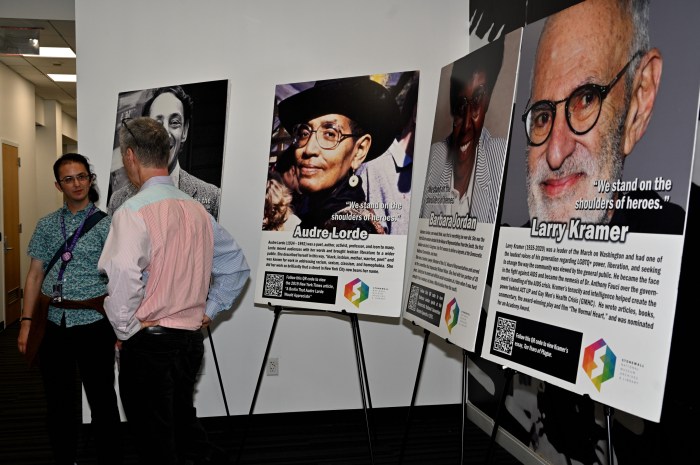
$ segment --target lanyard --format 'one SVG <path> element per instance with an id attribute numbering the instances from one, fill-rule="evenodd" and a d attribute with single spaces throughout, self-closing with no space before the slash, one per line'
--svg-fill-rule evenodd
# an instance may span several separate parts
<path id="1" fill-rule="evenodd" d="M 61 256 L 62 265 L 59 271 L 57 281 L 61 283 L 67 263 L 71 261 L 73 257 L 73 251 L 76 245 L 86 221 L 92 215 L 95 210 L 94 203 L 74 233 L 70 244 L 68 243 L 64 216 L 62 212 L 60 218 L 60 222 L 62 235 L 64 239 L 64 251 Z"/>

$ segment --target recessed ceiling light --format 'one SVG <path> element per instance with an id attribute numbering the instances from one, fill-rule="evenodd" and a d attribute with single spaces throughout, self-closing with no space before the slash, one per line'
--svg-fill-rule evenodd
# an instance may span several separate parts
<path id="1" fill-rule="evenodd" d="M 48 78 L 49 76 L 53 81 L 58 82 L 77 82 L 77 76 L 74 74 L 48 74 Z"/>
<path id="2" fill-rule="evenodd" d="M 39 47 L 39 57 L 62 58 L 76 58 L 76 55 L 73 50 L 67 47 Z M 22 56 L 27 56 L 34 57 L 38 55 L 25 54 Z"/>

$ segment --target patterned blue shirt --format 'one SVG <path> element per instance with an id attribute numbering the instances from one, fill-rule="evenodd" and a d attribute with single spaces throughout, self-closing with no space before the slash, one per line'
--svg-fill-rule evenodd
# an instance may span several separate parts
<path id="1" fill-rule="evenodd" d="M 100 221 L 89 231 L 79 239 L 73 252 L 73 259 L 68 263 L 63 275 L 63 298 L 70 300 L 84 300 L 102 295 L 107 292 L 107 277 L 98 272 L 97 264 L 109 231 L 111 219 L 108 215 Z M 28 251 L 29 256 L 42 262 L 44 267 L 48 265 L 57 250 L 64 242 L 60 218 L 64 218 L 67 238 L 73 233 L 85 218 L 93 204 L 89 203 L 87 207 L 73 215 L 65 205 L 61 208 L 40 219 L 29 244 Z M 104 317 L 94 309 L 74 310 L 65 310 L 50 306 L 48 317 L 49 321 L 60 325 L 65 312 L 66 327 L 89 324 L 99 320 Z M 50 296 L 56 283 L 61 265 L 60 258 L 45 277 L 40 292 Z"/>

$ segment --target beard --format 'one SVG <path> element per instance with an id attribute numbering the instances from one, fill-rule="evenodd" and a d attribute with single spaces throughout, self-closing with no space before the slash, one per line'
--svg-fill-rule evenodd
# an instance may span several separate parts
<path id="1" fill-rule="evenodd" d="M 545 156 L 541 157 L 532 172 L 528 166 L 527 180 L 529 218 L 537 218 L 542 222 L 567 222 L 573 218 L 580 218 L 584 223 L 607 224 L 612 216 L 612 208 L 576 210 L 576 200 L 589 200 L 600 199 L 600 205 L 608 205 L 611 199 L 614 203 L 616 192 L 611 189 L 607 192 L 602 192 L 594 185 L 594 181 L 603 180 L 611 183 L 622 178 L 624 159 L 621 149 L 626 109 L 611 121 L 608 130 L 603 129 L 604 134 L 597 154 L 592 153 L 580 144 L 576 144 L 574 151 L 568 156 L 557 170 L 551 171 Z M 583 178 L 577 181 L 575 188 L 553 197 L 547 195 L 541 184 L 548 179 L 560 179 L 577 174 L 583 174 Z"/>

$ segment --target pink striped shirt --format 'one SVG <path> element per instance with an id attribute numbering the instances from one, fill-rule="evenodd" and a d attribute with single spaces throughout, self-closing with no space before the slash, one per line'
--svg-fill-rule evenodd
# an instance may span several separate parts
<path id="1" fill-rule="evenodd" d="M 152 178 L 144 184 L 140 192 L 125 203 L 114 214 L 110 231 L 97 267 L 108 275 L 108 296 L 105 301 L 105 309 L 119 339 L 126 340 L 141 329 L 141 322 L 157 321 L 159 325 L 172 328 L 195 330 L 201 327 L 211 277 L 213 250 L 213 234 L 211 221 L 205 209 L 196 201 L 172 185 L 159 183 L 159 178 Z"/>

